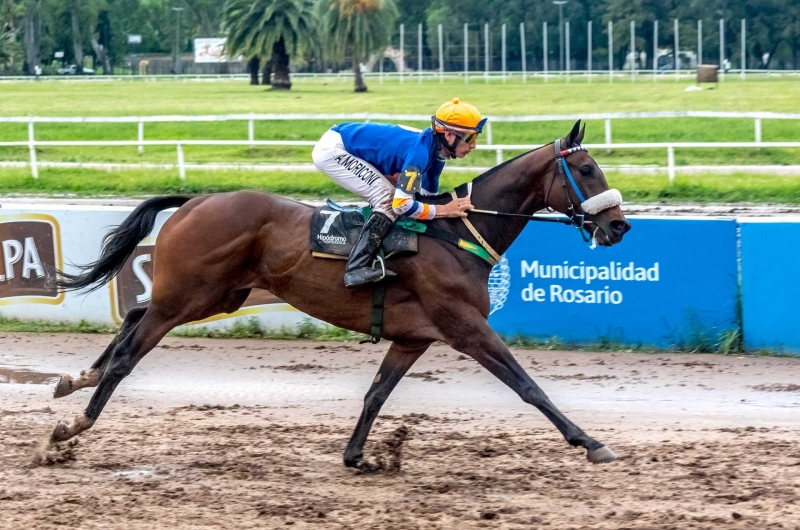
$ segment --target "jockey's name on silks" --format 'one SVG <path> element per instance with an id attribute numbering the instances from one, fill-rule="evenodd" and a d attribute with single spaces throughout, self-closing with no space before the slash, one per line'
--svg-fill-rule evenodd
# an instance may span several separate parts
<path id="1" fill-rule="evenodd" d="M 334 158 L 335 161 L 341 166 L 349 170 L 353 174 L 368 185 L 372 185 L 378 179 L 383 177 L 382 175 L 373 171 L 369 166 L 362 163 L 360 159 L 354 155 L 345 153 Z"/>
<path id="2" fill-rule="evenodd" d="M 343 123 L 333 126 L 332 130 L 340 133 L 346 152 L 369 162 L 385 176 L 395 175 L 411 168 L 418 168 L 420 181 L 420 193 L 424 195 L 434 195 L 438 193 L 439 185 L 439 178 L 444 167 L 444 161 L 438 158 L 438 147 L 433 131 L 429 128 L 420 131 L 399 125 L 375 123 Z"/>

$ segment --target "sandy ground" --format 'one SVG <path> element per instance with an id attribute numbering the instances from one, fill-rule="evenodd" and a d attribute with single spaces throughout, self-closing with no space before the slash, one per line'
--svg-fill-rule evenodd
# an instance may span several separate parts
<path id="1" fill-rule="evenodd" d="M 387 402 L 365 451 L 368 459 L 383 451 L 394 430 L 404 426 L 408 430 L 399 473 L 360 475 L 341 464 L 343 450 L 360 410 L 362 399 L 387 345 L 233 340 L 166 339 L 120 386 L 97 424 L 53 466 L 32 466 L 32 456 L 61 416 L 82 410 L 91 395 L 90 388 L 56 401 L 51 396 L 55 373 L 77 373 L 88 366 L 111 339 L 107 336 L 10 334 L 0 338 L 0 527 L 17 529 L 58 527 L 146 529 L 205 528 L 569 528 L 638 529 L 697 528 L 800 529 L 800 359 L 670 354 L 582 353 L 554 351 L 516 351 L 517 358 L 570 418 L 621 455 L 615 463 L 595 467 L 585 460 L 584 451 L 568 447 L 548 421 L 475 363 L 444 346 L 434 347 L 421 359 Z"/>

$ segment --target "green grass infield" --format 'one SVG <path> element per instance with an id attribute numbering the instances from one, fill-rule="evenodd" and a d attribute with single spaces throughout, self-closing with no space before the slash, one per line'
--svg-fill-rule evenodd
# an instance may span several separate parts
<path id="1" fill-rule="evenodd" d="M 0 83 L 0 116 L 124 116 L 268 113 L 359 113 L 432 114 L 443 101 L 458 96 L 477 105 L 487 115 L 583 114 L 609 112 L 685 111 L 689 110 L 800 112 L 797 80 L 765 79 L 742 81 L 732 78 L 701 91 L 684 91 L 691 79 L 655 81 L 643 74 L 634 83 L 617 77 L 612 85 L 601 75 L 590 84 L 584 79 L 521 82 L 518 77 L 509 81 L 472 79 L 468 85 L 461 80 L 415 79 L 368 80 L 369 93 L 353 94 L 351 79 L 297 79 L 291 91 L 275 91 L 268 87 L 248 85 L 245 79 L 213 82 L 181 81 L 57 81 Z M 189 170 L 185 181 L 180 180 L 175 169 L 143 169 L 108 171 L 93 169 L 40 168 L 40 179 L 32 179 L 29 167 L 1 167 L 0 193 L 73 193 L 81 195 L 146 195 L 168 193 L 201 193 L 256 188 L 303 197 L 343 196 L 342 191 L 322 174 L 306 172 L 233 170 L 229 171 Z M 607 172 L 610 183 L 624 191 L 628 200 L 649 201 L 800 202 L 800 177 L 747 173 L 679 176 L 671 186 L 664 175 L 653 176 L 645 167 L 639 174 Z M 695 142 L 754 141 L 753 119 L 670 118 L 666 119 L 613 119 L 612 142 Z M 176 148 L 171 146 L 147 146 L 141 155 L 136 147 L 38 147 L 37 160 L 45 162 L 176 164 Z M 310 147 L 184 146 L 187 164 L 222 163 L 238 164 L 310 163 Z M 675 150 L 676 165 L 706 165 L 769 166 L 800 165 L 800 149 L 707 149 L 685 148 Z M 146 140 L 247 140 L 247 122 L 228 122 L 146 123 Z M 37 140 L 137 140 L 137 123 L 36 123 L 35 134 Z M 492 133 L 493 144 L 543 144 L 567 133 L 572 123 L 562 122 L 494 123 Z M 324 120 L 255 122 L 255 140 L 317 140 L 334 122 Z M 600 166 L 666 166 L 667 149 L 625 150 L 591 150 Z M 762 141 L 797 141 L 800 137 L 800 120 L 763 119 Z M 496 152 L 488 150 L 475 152 L 450 166 L 490 167 L 496 164 Z M 26 141 L 29 135 L 27 123 L 2 123 L 0 141 Z M 0 161 L 28 162 L 30 155 L 27 147 L 0 147 Z M 602 143 L 605 138 L 603 121 L 589 119 L 584 143 Z M 443 177 L 442 190 L 475 176 L 465 173 L 448 173 Z M 521 151 L 503 151 L 503 160 L 516 156 Z M 407 125 L 426 127 L 424 120 Z"/>
<path id="2" fill-rule="evenodd" d="M 0 181 L 3 195 L 42 195 L 55 194 L 85 197 L 96 196 L 123 196 L 138 197 L 167 194 L 198 194 L 224 192 L 245 189 L 258 189 L 303 199 L 320 199 L 329 197 L 339 199 L 356 199 L 325 175 L 317 172 L 272 171 L 268 172 L 241 170 L 222 171 L 188 170 L 184 181 L 179 178 L 176 170 L 125 170 L 108 172 L 94 169 L 65 169 L 55 168 L 41 169 L 39 179 L 32 179 L 27 168 L 4 169 Z M 800 177 L 741 173 L 721 175 L 717 174 L 679 175 L 671 185 L 666 175 L 636 175 L 610 172 L 605 175 L 610 185 L 619 189 L 627 202 L 682 202 L 729 203 L 742 202 L 800 204 Z M 441 191 L 447 191 L 477 175 L 450 171 L 442 176 Z"/>

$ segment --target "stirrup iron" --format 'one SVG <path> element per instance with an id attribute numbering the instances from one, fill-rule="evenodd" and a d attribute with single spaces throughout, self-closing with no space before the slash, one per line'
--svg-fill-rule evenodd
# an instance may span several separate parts
<path id="1" fill-rule="evenodd" d="M 376 263 L 379 263 L 382 274 L 381 278 L 374 281 L 383 281 L 386 277 L 386 269 L 384 259 L 381 255 L 376 255 L 376 256 L 371 265 L 371 268 L 377 270 Z"/>

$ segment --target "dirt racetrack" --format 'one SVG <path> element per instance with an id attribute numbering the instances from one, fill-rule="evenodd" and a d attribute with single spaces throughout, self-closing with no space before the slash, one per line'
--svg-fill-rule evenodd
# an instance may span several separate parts
<path id="1" fill-rule="evenodd" d="M 126 529 L 237 528 L 535 528 L 672 529 L 697 528 L 800 529 L 800 359 L 671 354 L 584 353 L 553 351 L 515 351 L 517 358 L 569 417 L 592 435 L 611 446 L 621 458 L 610 465 L 592 466 L 581 450 L 570 448 L 545 418 L 472 361 L 441 345 L 431 349 L 403 380 L 382 411 L 365 452 L 368 459 L 387 449 L 385 441 L 402 425 L 408 430 L 399 473 L 362 475 L 342 466 L 342 453 L 386 345 L 235 340 L 166 339 L 118 388 L 97 424 L 61 455 L 63 462 L 33 467 L 31 458 L 61 416 L 82 410 L 92 393 L 90 388 L 56 401 L 52 398 L 53 374 L 86 369 L 110 340 L 111 336 L 7 334 L 0 341 L 0 528 L 122 528 Z"/>

